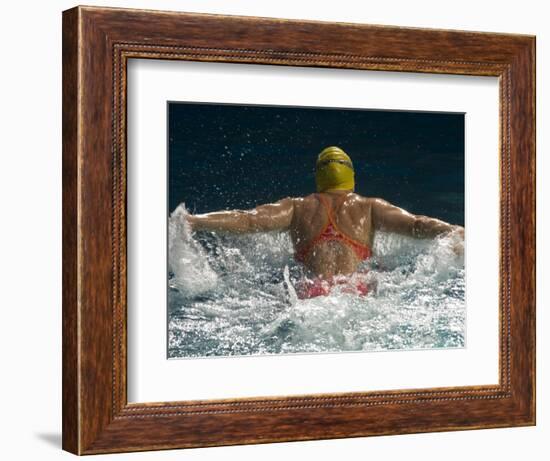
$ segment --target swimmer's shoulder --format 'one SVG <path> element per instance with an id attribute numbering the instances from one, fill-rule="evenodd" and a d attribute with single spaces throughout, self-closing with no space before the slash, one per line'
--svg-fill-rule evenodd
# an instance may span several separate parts
<path id="1" fill-rule="evenodd" d="M 296 209 L 302 209 L 312 203 L 314 199 L 314 193 L 304 197 L 296 197 L 288 196 L 281 199 L 276 202 L 279 206 L 290 207 L 296 211 Z"/>
<path id="2" fill-rule="evenodd" d="M 377 201 L 382 200 L 377 198 L 367 197 L 361 195 L 353 192 L 351 192 L 345 200 L 346 204 L 364 206 L 370 206 Z M 293 201 L 294 205 L 299 206 L 307 206 L 313 204 L 315 205 L 319 203 L 319 199 L 317 197 L 318 193 L 312 193 L 303 197 L 289 197 L 289 199 Z"/>
<path id="3" fill-rule="evenodd" d="M 363 196 L 359 194 L 353 193 L 353 196 L 348 199 L 353 209 L 363 214 L 371 214 L 378 207 L 383 207 L 388 204 L 388 202 L 378 197 L 371 197 Z"/>
<path id="4" fill-rule="evenodd" d="M 353 193 L 354 197 L 357 202 L 370 207 L 377 205 L 383 205 L 388 203 L 388 202 L 381 198 L 377 197 L 371 197 L 363 196 Z"/>
<path id="5" fill-rule="evenodd" d="M 354 204 L 354 205 L 371 207 L 373 205 L 377 203 L 387 203 L 383 199 L 372 197 L 363 196 L 359 194 L 351 192 L 345 201 L 350 204 Z M 303 206 L 307 206 L 313 204 L 318 204 L 319 201 L 317 197 L 318 193 L 312 193 L 302 197 L 287 197 L 282 200 L 287 200 L 292 201 L 293 205 L 298 207 Z"/>
<path id="6" fill-rule="evenodd" d="M 288 198 L 291 199 L 295 210 L 302 210 L 310 208 L 313 205 L 319 201 L 315 199 L 315 194 L 311 194 L 301 197 L 292 197 Z"/>
<path id="7" fill-rule="evenodd" d="M 316 195 L 317 196 L 318 194 L 316 193 L 312 193 L 303 197 L 299 197 L 295 199 L 299 201 L 299 203 L 305 203 L 313 201 L 317 201 Z"/>
<path id="8" fill-rule="evenodd" d="M 377 199 L 375 198 L 360 195 L 360 194 L 355 193 L 351 193 L 346 201 L 349 203 L 359 206 L 364 207 L 371 207 L 373 203 L 374 204 Z"/>

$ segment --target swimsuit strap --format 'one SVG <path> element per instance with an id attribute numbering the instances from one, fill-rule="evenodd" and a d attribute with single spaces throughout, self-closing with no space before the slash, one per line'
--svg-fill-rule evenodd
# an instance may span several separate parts
<path id="1" fill-rule="evenodd" d="M 317 194 L 321 203 L 322 203 L 327 212 L 328 218 L 327 222 L 314 240 L 313 240 L 310 248 L 312 248 L 317 241 L 322 238 L 323 234 L 329 226 L 332 226 L 334 230 L 338 233 L 337 239 L 341 240 L 351 246 L 362 261 L 372 255 L 370 246 L 349 236 L 339 228 L 335 221 L 334 213 L 338 212 L 346 198 L 349 194 L 342 194 L 342 198 L 336 198 L 337 205 L 333 214 L 333 212 L 329 202 L 324 196 Z"/>
<path id="2" fill-rule="evenodd" d="M 331 205 L 328 201 L 324 196 L 320 194 L 316 194 L 321 203 L 325 209 L 327 213 L 328 217 L 328 221 L 324 228 L 326 228 L 329 223 L 333 225 L 337 230 L 339 230 L 336 224 L 333 211 Z M 337 206 L 334 212 L 337 212 L 340 208 L 345 200 L 349 194 L 341 194 L 342 198 L 336 198 Z"/>
<path id="3" fill-rule="evenodd" d="M 331 226 L 339 234 L 336 238 L 352 246 L 360 259 L 365 259 L 371 256 L 371 250 L 369 246 L 350 237 L 340 230 L 336 224 L 331 205 L 326 198 L 319 194 L 316 194 L 320 202 L 325 209 L 326 210 L 328 219 L 319 232 L 310 242 L 308 245 L 296 253 L 297 260 L 305 262 L 307 256 L 313 248 L 324 236 L 325 231 Z M 336 212 L 339 210 L 348 194 L 342 194 L 343 197 L 336 200 L 337 203 Z"/>

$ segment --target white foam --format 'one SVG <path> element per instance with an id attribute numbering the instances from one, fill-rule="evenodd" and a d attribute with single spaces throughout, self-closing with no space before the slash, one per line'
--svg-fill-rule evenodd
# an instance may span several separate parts
<path id="1" fill-rule="evenodd" d="M 192 238 L 190 226 L 186 219 L 188 212 L 182 202 L 171 215 L 169 219 L 168 232 L 168 266 L 169 270 L 173 275 L 170 279 L 170 286 L 190 296 L 194 296 L 212 290 L 216 285 L 218 278 L 216 272 L 212 270 L 207 260 L 206 254 L 202 247 L 197 241 Z"/>

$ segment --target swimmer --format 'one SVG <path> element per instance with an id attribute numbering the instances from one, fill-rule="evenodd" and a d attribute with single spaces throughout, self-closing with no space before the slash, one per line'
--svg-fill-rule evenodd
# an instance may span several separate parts
<path id="1" fill-rule="evenodd" d="M 430 217 L 412 214 L 380 198 L 365 197 L 355 193 L 354 167 L 350 158 L 340 147 L 331 146 L 324 149 L 318 156 L 316 163 L 316 192 L 304 197 L 293 198 L 287 197 L 273 203 L 261 205 L 251 210 L 239 210 L 212 212 L 205 214 L 189 215 L 187 219 L 193 231 L 198 230 L 215 230 L 242 233 L 277 231 L 289 231 L 295 251 L 295 259 L 304 265 L 310 276 L 298 284 L 297 291 L 299 298 L 308 298 L 329 294 L 333 287 L 339 285 L 342 290 L 364 295 L 373 290 L 364 273 L 358 271 L 361 262 L 371 257 L 375 231 L 385 231 L 417 238 L 432 238 L 445 234 L 456 234 L 462 242 L 465 228 Z"/>

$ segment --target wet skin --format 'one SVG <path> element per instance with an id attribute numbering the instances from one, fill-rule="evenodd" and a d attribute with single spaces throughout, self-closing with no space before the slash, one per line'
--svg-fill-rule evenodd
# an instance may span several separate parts
<path id="1" fill-rule="evenodd" d="M 288 230 L 296 250 L 308 247 L 310 243 L 321 231 L 328 219 L 327 212 L 315 194 L 299 198 L 285 198 L 275 203 L 257 206 L 254 210 L 234 210 L 195 215 L 189 215 L 187 219 L 193 230 L 216 230 L 240 233 L 245 233 Z M 463 238 L 465 229 L 434 218 L 412 214 L 381 199 L 364 197 L 349 191 L 332 191 L 323 193 L 333 212 L 333 218 L 339 230 L 351 238 L 372 248 L 376 230 L 391 232 L 418 238 L 432 238 L 438 235 L 452 232 Z M 319 241 L 309 253 L 304 263 L 309 272 L 320 277 L 329 277 L 339 274 L 347 275 L 356 272 L 361 261 L 351 247 L 339 240 Z M 454 247 L 457 252 L 463 249 Z"/>

